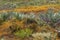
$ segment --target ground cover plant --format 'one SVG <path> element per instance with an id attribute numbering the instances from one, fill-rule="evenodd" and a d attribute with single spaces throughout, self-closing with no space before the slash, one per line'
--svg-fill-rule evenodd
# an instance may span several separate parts
<path id="1" fill-rule="evenodd" d="M 5 40 L 3 39 L 7 40 L 11 39 L 12 40 L 57 40 L 57 38 L 59 38 L 58 34 L 59 36 L 60 27 L 59 23 L 60 24 L 59 20 L 60 22 L 60 11 L 55 12 L 54 9 L 49 9 L 45 12 L 36 12 L 39 14 L 35 14 L 35 12 L 28 12 L 27 14 L 23 12 L 12 12 L 14 11 L 8 12 L 4 12 L 0 13 L 0 22 L 1 20 L 0 27 L 1 29 L 0 30 L 1 34 L 0 32 L 0 39 L 3 40 L 1 39 Z M 48 36 L 47 37 L 47 35 L 48 35 Z"/>

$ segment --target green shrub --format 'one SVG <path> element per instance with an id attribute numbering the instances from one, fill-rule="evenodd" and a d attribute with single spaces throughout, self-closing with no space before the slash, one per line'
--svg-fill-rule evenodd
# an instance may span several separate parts
<path id="1" fill-rule="evenodd" d="M 26 29 L 22 29 L 18 31 L 17 30 L 14 34 L 17 36 L 22 37 L 20 38 L 29 37 L 32 33 L 33 31 L 31 29 L 27 28 Z"/>
<path id="2" fill-rule="evenodd" d="M 60 22 L 60 13 L 59 12 L 55 13 L 54 13 L 53 9 L 48 9 L 48 11 L 47 12 L 43 14 L 41 12 L 40 17 L 40 19 L 46 22 L 46 24 L 51 25 L 49 26 L 56 27 Z"/>

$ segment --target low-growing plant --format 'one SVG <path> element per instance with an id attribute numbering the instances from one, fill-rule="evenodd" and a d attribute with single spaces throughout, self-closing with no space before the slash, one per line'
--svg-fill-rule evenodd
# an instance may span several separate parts
<path id="1" fill-rule="evenodd" d="M 17 30 L 14 34 L 17 36 L 22 37 L 20 38 L 29 37 L 32 33 L 33 31 L 31 29 L 27 28 L 26 29 L 22 29 L 18 31 Z"/>
<path id="2" fill-rule="evenodd" d="M 47 24 L 55 28 L 60 22 L 60 13 L 59 12 L 55 13 L 54 12 L 53 10 L 49 9 L 46 13 L 42 14 L 40 14 L 40 19 L 41 19 L 47 23 L 45 24 Z"/>

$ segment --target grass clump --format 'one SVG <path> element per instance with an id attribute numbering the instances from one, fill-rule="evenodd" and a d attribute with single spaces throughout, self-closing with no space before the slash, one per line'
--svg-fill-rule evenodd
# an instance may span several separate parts
<path id="1" fill-rule="evenodd" d="M 21 37 L 21 38 L 28 37 L 32 34 L 33 31 L 31 29 L 27 28 L 26 29 L 22 29 L 14 33 L 15 35 Z"/>

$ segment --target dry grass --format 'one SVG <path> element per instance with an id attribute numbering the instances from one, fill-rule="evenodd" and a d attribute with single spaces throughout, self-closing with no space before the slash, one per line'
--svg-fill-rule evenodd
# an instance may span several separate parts
<path id="1" fill-rule="evenodd" d="M 23 7 L 17 8 L 10 10 L 5 10 L 7 9 L 3 10 L 0 10 L 0 12 L 7 12 L 11 11 L 18 12 L 28 12 L 35 11 L 33 12 L 40 11 L 45 11 L 49 8 L 53 8 L 60 9 L 60 5 L 56 4 L 55 5 L 53 4 L 49 4 L 51 5 L 47 5 L 37 6 L 33 6 Z"/>

